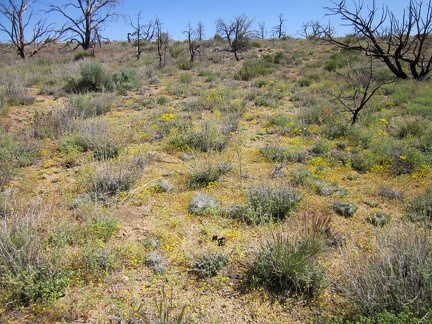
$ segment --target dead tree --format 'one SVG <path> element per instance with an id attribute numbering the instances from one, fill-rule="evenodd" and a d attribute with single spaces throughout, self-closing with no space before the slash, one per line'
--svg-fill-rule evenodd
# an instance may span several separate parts
<path id="1" fill-rule="evenodd" d="M 345 0 L 338 2 L 333 2 L 334 6 L 325 8 L 333 15 L 340 16 L 345 23 L 353 28 L 353 37 L 336 38 L 328 27 L 321 27 L 320 32 L 324 39 L 343 49 L 350 49 L 362 52 L 369 56 L 381 59 L 395 76 L 402 79 L 412 78 L 419 80 L 425 79 L 431 71 L 432 61 L 432 52 L 430 35 L 432 31 L 432 0 L 425 1 L 419 0 L 409 0 L 408 6 L 399 20 L 387 7 L 378 8 L 374 0 L 371 6 L 365 7 L 361 0 L 353 0 L 353 8 L 348 7 Z"/>
<path id="2" fill-rule="evenodd" d="M 283 18 L 283 14 L 282 13 L 278 15 L 279 21 L 278 25 L 274 26 L 272 30 L 273 35 L 280 39 L 281 38 L 284 36 L 285 36 L 285 31 L 284 22 L 287 20 Z"/>
<path id="3" fill-rule="evenodd" d="M 134 41 L 134 45 L 136 46 L 137 51 L 136 55 L 137 61 L 141 58 L 141 54 L 145 49 L 145 45 L 153 40 L 155 36 L 155 23 L 150 20 L 147 24 L 142 24 L 141 19 L 141 12 L 138 13 L 136 23 L 130 21 L 130 24 L 134 31 L 132 33 L 128 33 L 128 42 Z"/>
<path id="4" fill-rule="evenodd" d="M 112 19 L 117 18 L 118 14 L 115 9 L 120 0 L 68 0 L 64 5 L 60 6 L 52 4 L 51 3 L 49 12 L 58 12 L 66 19 L 66 23 L 61 31 L 68 41 L 78 44 L 76 48 L 80 46 L 85 50 L 92 48 L 97 41 L 100 44 L 102 38 L 101 33 L 108 22 Z M 78 12 L 76 16 L 74 14 Z"/>
<path id="5" fill-rule="evenodd" d="M 260 22 L 258 22 L 258 28 L 255 32 L 255 37 L 262 39 L 265 39 L 267 37 L 267 33 L 266 26 L 264 21 Z"/>
<path id="6" fill-rule="evenodd" d="M 196 54 L 198 54 L 200 51 L 201 44 L 200 39 L 199 24 L 197 28 L 198 29 L 193 29 L 193 28 L 189 22 L 188 29 L 182 33 L 186 35 L 188 42 L 188 47 L 190 55 L 190 61 L 193 62 L 195 58 Z"/>
<path id="7" fill-rule="evenodd" d="M 163 31 L 162 29 L 162 25 L 161 21 L 157 18 L 156 17 L 155 24 L 155 29 L 157 48 L 157 52 L 159 60 L 159 67 L 164 67 L 166 64 L 166 55 L 168 47 L 169 40 L 169 36 L 168 33 Z"/>
<path id="8" fill-rule="evenodd" d="M 354 125 L 358 120 L 359 115 L 362 110 L 366 109 L 367 104 L 382 86 L 392 83 L 392 81 L 384 78 L 376 77 L 374 69 L 374 59 L 371 57 L 367 66 L 363 65 L 352 68 L 348 65 L 348 72 L 346 75 L 338 74 L 344 81 L 344 89 L 337 94 L 332 94 L 333 98 L 343 107 L 339 112 L 345 112 L 351 114 L 351 124 Z"/>
<path id="9" fill-rule="evenodd" d="M 204 26 L 201 21 L 200 23 L 199 21 L 197 28 L 196 33 L 197 31 L 197 35 L 198 41 L 202 41 L 204 38 Z"/>
<path id="10" fill-rule="evenodd" d="M 254 19 L 249 19 L 245 14 L 241 14 L 243 15 L 235 16 L 230 22 L 226 22 L 220 18 L 216 22 L 216 29 L 218 34 L 228 41 L 229 47 L 231 52 L 234 53 L 235 58 L 238 62 L 240 60 L 239 53 L 246 51 L 249 47 L 249 39 L 253 36 L 253 32 L 251 31 L 251 27 Z"/>
<path id="11" fill-rule="evenodd" d="M 32 7 L 37 1 L 21 0 L 5 0 L 0 2 L 0 14 L 5 18 L 4 22 L 0 20 L 0 32 L 4 32 L 8 36 L 9 40 L 20 58 L 24 59 L 35 54 L 43 48 L 49 45 L 56 40 L 57 36 L 53 30 L 52 24 L 46 24 L 45 20 L 36 17 L 33 13 Z M 26 39 L 27 30 L 31 25 L 33 29 L 30 38 Z M 33 45 L 32 51 L 28 54 L 26 51 L 26 46 Z"/>

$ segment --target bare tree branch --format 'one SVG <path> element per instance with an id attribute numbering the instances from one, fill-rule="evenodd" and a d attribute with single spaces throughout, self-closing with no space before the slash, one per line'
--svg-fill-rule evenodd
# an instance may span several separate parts
<path id="1" fill-rule="evenodd" d="M 343 49 L 350 49 L 363 52 L 367 55 L 381 59 L 396 77 L 404 79 L 411 77 L 420 80 L 426 78 L 431 71 L 432 61 L 432 53 L 430 37 L 432 30 L 432 0 L 428 0 L 425 4 L 422 0 L 409 0 L 408 6 L 404 12 L 401 19 L 397 18 L 393 12 L 386 7 L 378 8 L 374 0 L 370 7 L 365 8 L 362 0 L 353 0 L 354 7 L 350 9 L 344 0 L 337 2 L 333 2 L 334 6 L 326 8 L 330 15 L 340 16 L 345 25 L 353 27 L 353 36 L 345 38 L 336 38 L 329 28 L 320 26 L 318 33 L 322 38 Z"/>
<path id="2" fill-rule="evenodd" d="M 69 41 L 73 40 L 77 42 L 77 46 L 81 46 L 85 50 L 87 50 L 93 46 L 96 42 L 100 42 L 102 38 L 101 33 L 103 29 L 110 19 L 115 19 L 119 16 L 115 9 L 119 2 L 119 0 L 68 0 L 70 1 L 61 6 L 51 4 L 49 12 L 58 12 L 66 19 L 66 23 L 61 32 Z M 73 14 L 77 9 L 80 14 L 77 18 Z M 73 8 L 75 10 L 70 10 L 69 8 Z"/>
<path id="3" fill-rule="evenodd" d="M 229 44 L 230 51 L 233 52 L 236 59 L 238 61 L 240 60 L 239 53 L 247 50 L 249 44 L 249 40 L 253 35 L 251 28 L 254 19 L 249 19 L 245 14 L 241 14 L 243 15 L 236 16 L 228 23 L 220 18 L 216 20 L 216 27 L 217 33 L 221 34 L 223 38 L 227 40 Z"/>
<path id="4" fill-rule="evenodd" d="M 46 24 L 46 20 L 40 19 L 34 16 L 31 8 L 37 1 L 23 0 L 6 0 L 1 2 L 0 3 L 0 15 L 4 16 L 7 22 L 0 21 L 0 32 L 4 32 L 8 37 L 11 43 L 16 50 L 19 57 L 24 59 L 28 56 L 34 55 L 43 48 L 49 45 L 57 39 L 57 35 L 53 30 L 53 24 Z M 25 36 L 26 31 L 31 23 L 33 26 L 32 34 L 28 40 Z M 26 47 L 30 45 L 34 47 L 29 55 L 26 51 Z"/>

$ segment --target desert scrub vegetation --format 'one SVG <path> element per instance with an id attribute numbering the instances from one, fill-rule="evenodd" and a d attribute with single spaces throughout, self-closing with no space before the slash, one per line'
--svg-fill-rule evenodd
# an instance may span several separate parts
<path id="1" fill-rule="evenodd" d="M 252 266 L 251 275 L 251 281 L 252 285 L 262 285 L 272 292 L 283 295 L 303 297 L 307 299 L 311 299 L 318 296 L 323 289 L 325 284 L 325 275 L 322 267 L 318 264 L 317 259 L 323 248 L 323 243 L 318 235 L 304 234 L 298 237 L 291 237 L 282 233 L 275 233 L 260 247 L 257 259 Z"/>
<path id="2" fill-rule="evenodd" d="M 35 163 L 40 157 L 40 149 L 39 144 L 23 136 L 7 133 L 0 126 L 0 193 L 4 187 L 8 185 L 17 172 L 20 167 L 28 166 Z"/>
<path id="3" fill-rule="evenodd" d="M 341 74 L 361 63 L 367 63 L 362 56 L 322 46 L 319 41 L 289 38 L 269 40 L 261 39 L 244 54 L 244 60 L 237 63 L 218 40 L 202 41 L 202 52 L 189 67 L 187 43 L 169 41 L 164 66 L 159 68 L 155 42 L 148 43 L 137 63 L 134 43 L 106 42 L 95 48 L 95 55 L 74 62 L 75 53 L 66 52 L 60 43 L 48 48 L 41 59 L 30 58 L 24 63 L 13 59 L 14 53 L 2 55 L 0 83 L 0 182 L 0 224 L 12 224 L 20 211 L 8 198 L 12 195 L 26 205 L 39 198 L 58 211 L 41 213 L 38 220 L 11 235 L 19 253 L 36 253 L 38 262 L 23 258 L 22 274 L 0 266 L 0 321 L 15 323 L 31 322 L 151 322 L 179 320 L 185 300 L 189 303 L 182 322 L 235 322 L 239 317 L 250 322 L 314 322 L 323 313 L 338 322 L 428 322 L 427 299 L 419 300 L 398 288 L 417 284 L 426 277 L 410 277 L 414 284 L 405 282 L 422 263 L 417 261 L 398 277 L 392 273 L 414 254 L 402 238 L 382 247 L 374 239 L 407 224 L 419 233 L 430 224 L 431 147 L 430 81 L 401 80 L 382 87 L 359 115 L 355 125 L 350 125 L 350 114 L 341 111 L 334 98 L 343 90 Z M 6 90 L 11 79 L 16 97 L 30 95 L 35 100 L 16 105 L 8 102 Z M 355 289 L 368 284 L 387 298 L 375 302 L 372 287 L 356 297 Z M 171 307 L 169 293 L 161 296 L 161 286 L 178 287 Z M 31 232 L 32 244 L 18 244 L 18 235 Z M 319 215 L 305 228 L 301 215 Z M 215 236 L 226 238 L 222 247 L 211 238 Z M 399 262 L 390 257 L 390 251 L 399 251 Z M 412 308 L 394 307 L 394 300 Z M 368 303 L 382 306 L 371 311 Z M 373 66 L 380 74 L 381 64 Z M 414 243 L 422 247 L 425 240 Z M 328 219 L 333 214 L 331 229 Z"/>
<path id="4" fill-rule="evenodd" d="M 431 241 L 426 229 L 410 227 L 404 228 L 392 227 L 382 234 L 377 235 L 376 250 L 370 255 L 360 252 L 356 246 L 350 246 L 343 250 L 343 254 L 345 261 L 344 273 L 342 285 L 344 294 L 358 313 L 376 320 L 379 315 L 384 312 L 391 312 L 395 314 L 411 312 L 415 317 L 420 318 L 428 314 L 431 310 L 431 274 L 432 256 Z"/>
<path id="5" fill-rule="evenodd" d="M 278 221 L 282 221 L 286 218 L 292 215 L 301 199 L 300 192 L 290 188 L 285 188 L 262 186 L 257 186 L 246 189 L 246 203 L 243 205 L 235 205 L 225 211 L 228 216 L 242 221 L 248 224 L 264 224 Z"/>
<path id="6" fill-rule="evenodd" d="M 44 249 L 42 236 L 39 228 L 41 219 L 42 206 L 31 206 L 27 209 L 19 210 L 17 206 L 13 206 L 16 208 L 9 212 L 7 216 L 2 219 L 0 230 L 0 267 L 1 271 L 0 280 L 0 300 L 6 308 L 11 308 L 30 305 L 37 302 L 50 304 L 62 295 L 68 285 L 68 272 L 63 269 L 62 265 L 63 259 L 61 253 L 49 253 Z"/>

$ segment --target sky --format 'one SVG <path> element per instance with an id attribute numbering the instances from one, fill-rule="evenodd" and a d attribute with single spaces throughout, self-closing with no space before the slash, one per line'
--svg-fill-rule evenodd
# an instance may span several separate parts
<path id="1" fill-rule="evenodd" d="M 168 32 L 171 38 L 175 40 L 185 40 L 183 32 L 187 29 L 189 22 L 194 28 L 200 21 L 204 26 L 205 39 L 213 38 L 216 32 L 215 22 L 219 17 L 228 22 L 233 16 L 244 14 L 249 18 L 254 18 L 254 29 L 257 29 L 258 23 L 264 22 L 270 38 L 272 28 L 278 24 L 280 13 L 283 17 L 286 34 L 293 37 L 300 37 L 301 26 L 307 21 L 316 20 L 326 23 L 331 21 L 340 36 L 349 33 L 350 29 L 341 27 L 341 21 L 335 17 L 325 16 L 329 12 L 323 7 L 332 6 L 332 0 L 220 0 L 216 1 L 198 0 L 120 0 L 116 11 L 124 16 L 114 22 L 110 22 L 101 34 L 111 40 L 126 40 L 128 32 L 134 32 L 129 20 L 136 22 L 137 16 L 141 10 L 142 21 L 146 22 L 157 17 L 161 21 L 163 30 Z M 377 5 L 388 5 L 398 16 L 402 15 L 403 10 L 408 4 L 410 0 L 376 0 Z M 44 13 L 43 17 L 60 25 L 62 20 L 59 16 Z M 6 35 L 0 33 L 0 42 L 8 41 Z M 60 5 L 67 0 L 52 0 L 56 5 Z M 370 5 L 373 0 L 363 0 L 365 6 Z M 47 9 L 40 4 L 34 6 L 35 11 L 40 8 Z M 347 0 L 347 4 L 351 4 L 353 0 Z M 4 17 L 0 16 L 0 21 L 4 22 Z M 50 0 L 39 0 L 41 2 Z M 73 2 L 77 0 L 68 0 Z"/>

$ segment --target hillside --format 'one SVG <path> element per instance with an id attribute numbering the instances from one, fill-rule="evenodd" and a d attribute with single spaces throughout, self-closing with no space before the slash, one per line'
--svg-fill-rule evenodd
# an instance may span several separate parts
<path id="1" fill-rule="evenodd" d="M 0 221 L 0 315 L 3 323 L 337 323 L 372 319 L 383 313 L 393 323 L 392 316 L 432 320 L 431 251 L 430 237 L 432 193 L 432 100 L 429 81 L 395 80 L 382 86 L 362 110 L 355 124 L 340 99 L 354 108 L 362 81 L 348 76 L 367 72 L 369 61 L 358 53 L 346 52 L 315 40 L 288 39 L 254 41 L 238 63 L 222 41 L 204 41 L 200 55 L 191 63 L 186 42 L 172 42 L 166 54 L 166 66 L 160 67 L 155 47 L 150 43 L 138 62 L 133 43 L 113 42 L 95 48 L 95 55 L 67 50 L 63 44 L 55 44 L 23 62 L 10 53 L 2 54 L 0 92 Z M 374 67 L 376 76 L 391 77 L 378 61 Z"/>

